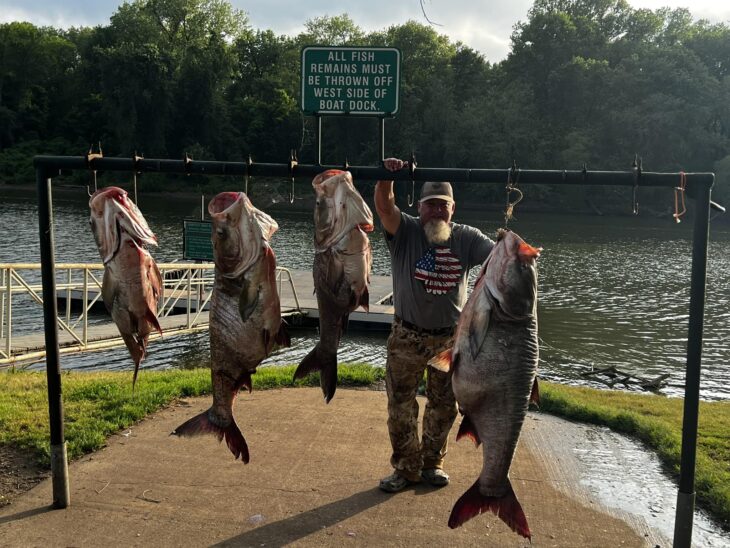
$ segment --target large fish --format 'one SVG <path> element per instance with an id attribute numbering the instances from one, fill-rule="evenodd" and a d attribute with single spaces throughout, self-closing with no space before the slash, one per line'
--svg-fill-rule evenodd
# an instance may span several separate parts
<path id="1" fill-rule="evenodd" d="M 337 170 L 328 170 L 314 177 L 312 184 L 316 194 L 316 205 L 314 214 L 315 230 L 315 255 L 313 267 L 314 286 L 319 309 L 320 340 L 299 365 L 294 375 L 295 379 L 301 378 L 314 371 L 320 371 L 320 383 L 327 404 L 331 400 L 336 390 L 337 376 L 337 351 L 340 339 L 350 313 L 360 305 L 368 311 L 369 301 L 368 287 L 371 265 L 371 250 L 367 233 L 373 231 L 373 214 L 354 186 L 351 172 Z"/>
<path id="2" fill-rule="evenodd" d="M 209 433 L 214 434 L 220 441 L 225 437 L 228 447 L 236 458 L 248 464 L 249 456 L 247 444 L 233 416 L 232 405 L 241 386 L 252 390 L 251 377 L 259 363 L 269 355 L 275 342 L 282 346 L 289 346 L 290 342 L 280 311 L 280 303 L 276 285 L 276 259 L 268 241 L 278 228 L 277 222 L 265 213 L 255 208 L 244 193 L 225 192 L 217 195 L 209 204 L 208 211 L 212 219 L 212 235 L 215 269 L 215 282 L 211 303 L 209 326 L 212 366 L 213 405 L 208 410 L 179 426 L 173 433 L 180 436 L 191 436 Z"/>
<path id="3" fill-rule="evenodd" d="M 157 246 L 157 240 L 142 214 L 123 189 L 116 187 L 108 187 L 94 192 L 89 203 L 91 212 L 90 223 L 99 252 L 105 267 L 102 286 L 102 298 L 130 353 L 135 365 L 133 385 L 135 385 L 140 363 L 145 356 L 149 335 L 154 330 L 163 334 L 156 315 L 158 302 L 162 292 L 162 278 L 158 268 L 145 246 L 150 245 Z"/>
<path id="4" fill-rule="evenodd" d="M 439 369 L 453 372 L 452 381 L 453 390 L 463 416 L 457 438 L 469 437 L 478 445 L 483 443 L 483 467 L 477 482 L 461 496 L 453 507 L 448 524 L 453 529 L 486 510 L 492 511 L 514 531 L 527 538 L 532 538 L 526 518 L 508 477 L 509 470 L 529 403 L 538 399 L 536 374 L 538 361 L 537 310 L 537 279 L 536 260 L 542 250 L 526 244 L 515 232 L 500 230 L 496 244 L 486 261 L 473 291 L 460 316 L 452 350 L 437 355 L 429 363 Z"/>

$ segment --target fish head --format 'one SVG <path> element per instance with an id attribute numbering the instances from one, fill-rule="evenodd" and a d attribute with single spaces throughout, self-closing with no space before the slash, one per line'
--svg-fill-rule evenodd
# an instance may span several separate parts
<path id="1" fill-rule="evenodd" d="M 118 252 L 123 237 L 128 237 L 139 246 L 144 244 L 157 246 L 157 238 L 151 230 L 141 212 L 128 196 L 127 192 L 117 187 L 108 187 L 96 191 L 90 198 L 89 205 L 91 213 L 89 222 L 102 260 L 106 265 Z"/>
<path id="2" fill-rule="evenodd" d="M 254 207 L 247 195 L 241 192 L 223 192 L 214 197 L 208 205 L 208 211 L 212 219 L 212 238 L 215 264 L 223 275 L 229 277 L 238 277 L 256 263 L 268 246 L 268 242 L 278 228 L 276 221 L 268 215 Z"/>
<path id="3" fill-rule="evenodd" d="M 315 231 L 315 243 L 318 250 L 322 250 L 332 246 L 341 240 L 344 235 L 357 226 L 365 232 L 371 232 L 374 228 L 372 212 L 355 187 L 350 171 L 334 170 L 328 170 L 315 176 L 312 182 L 316 197 L 316 202 L 314 215 Z"/>
<path id="4" fill-rule="evenodd" d="M 483 274 L 488 291 L 498 304 L 502 312 L 510 318 L 517 320 L 532 317 L 536 313 L 537 293 L 537 270 L 536 261 L 543 249 L 534 247 L 528 244 L 517 234 L 508 230 L 500 230 L 497 235 L 497 242 L 491 252 L 485 264 L 485 269 Z"/>

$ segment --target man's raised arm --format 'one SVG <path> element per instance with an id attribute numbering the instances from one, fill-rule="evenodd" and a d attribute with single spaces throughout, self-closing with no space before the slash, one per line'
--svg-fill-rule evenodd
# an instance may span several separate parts
<path id="1" fill-rule="evenodd" d="M 395 198 L 393 190 L 393 181 L 379 180 L 376 185 L 374 196 L 376 211 L 384 228 L 389 234 L 394 235 L 397 231 L 401 221 L 401 214 L 399 209 L 395 203 Z M 408 162 L 393 158 L 384 159 L 384 167 L 388 170 L 392 172 L 398 171 L 408 166 Z"/>

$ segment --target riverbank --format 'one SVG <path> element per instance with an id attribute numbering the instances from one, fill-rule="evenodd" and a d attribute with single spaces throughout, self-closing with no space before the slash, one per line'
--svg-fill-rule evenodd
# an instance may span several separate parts
<path id="1" fill-rule="evenodd" d="M 65 374 L 63 378 L 66 426 L 69 457 L 75 459 L 104 447 L 109 437 L 128 428 L 149 415 L 183 398 L 204 395 L 210 393 L 210 375 L 206 368 L 180 371 L 143 371 L 133 394 L 128 373 Z M 610 390 L 596 390 L 541 382 L 541 411 L 586 423 L 608 426 L 616 431 L 635 437 L 653 449 L 671 472 L 677 473 L 681 446 L 682 400 Z M 41 373 L 7 372 L 0 386 L 0 447 L 10 448 L 14 456 L 12 462 L 28 464 L 21 456 L 31 457 L 35 465 L 24 472 L 16 467 L 1 468 L 0 496 L 9 501 L 24 489 L 6 487 L 11 483 L 32 486 L 48 467 L 48 427 L 45 376 Z M 696 477 L 698 502 L 727 527 L 730 522 L 730 442 L 726 434 L 730 429 L 730 402 L 701 402 Z M 383 370 L 365 365 L 340 365 L 340 387 L 382 388 Z M 263 367 L 253 378 L 255 391 L 290 386 L 294 367 Z M 296 386 L 318 386 L 316 376 L 297 382 Z"/>

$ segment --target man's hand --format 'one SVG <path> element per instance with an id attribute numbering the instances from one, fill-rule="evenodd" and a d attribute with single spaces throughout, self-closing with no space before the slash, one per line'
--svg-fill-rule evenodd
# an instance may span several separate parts
<path id="1" fill-rule="evenodd" d="M 383 161 L 383 165 L 386 170 L 393 172 L 399 171 L 402 169 L 408 167 L 409 164 L 408 161 L 404 161 L 397 158 L 388 158 Z"/>
<path id="2" fill-rule="evenodd" d="M 401 221 L 400 209 L 395 204 L 395 197 L 393 191 L 393 181 L 381 180 L 377 182 L 375 189 L 375 202 L 376 210 L 385 230 L 391 235 L 395 235 Z M 385 169 L 391 172 L 399 171 L 408 166 L 408 162 L 395 158 L 389 158 L 382 161 Z"/>

